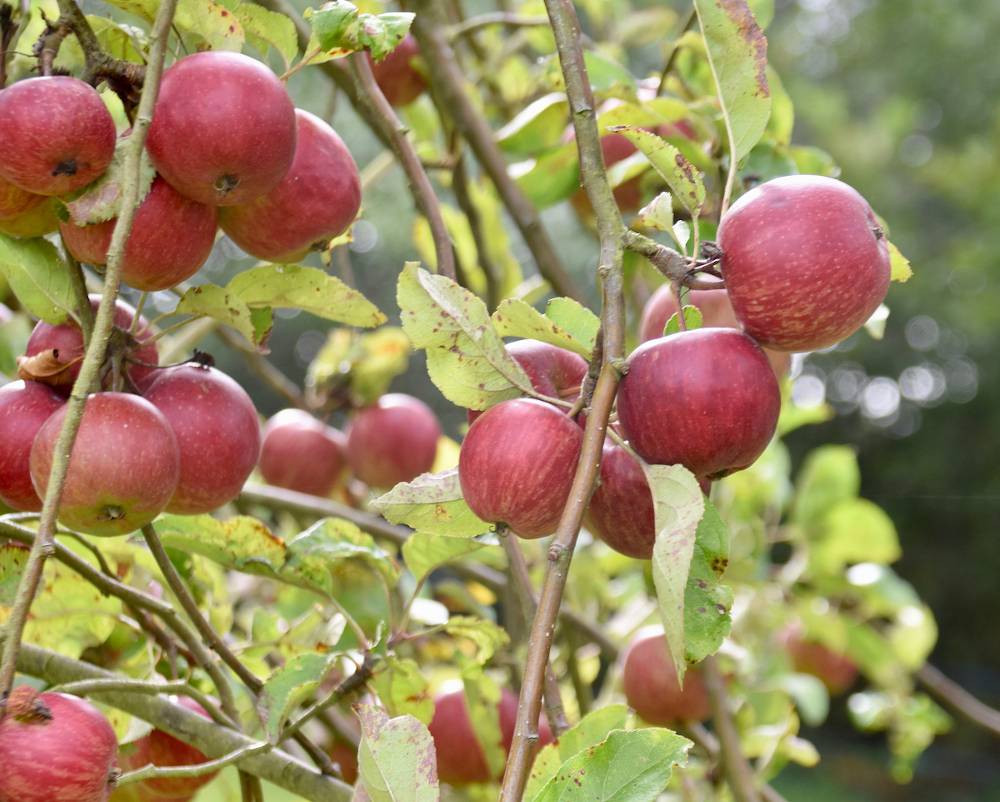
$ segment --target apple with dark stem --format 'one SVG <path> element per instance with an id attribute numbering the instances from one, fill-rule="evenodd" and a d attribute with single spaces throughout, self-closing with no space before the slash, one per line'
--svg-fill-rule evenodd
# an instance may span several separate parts
<path id="1" fill-rule="evenodd" d="M 44 357 L 36 363 L 19 363 L 19 371 L 23 377 L 46 383 L 68 394 L 78 375 L 84 352 L 82 332 L 75 321 L 69 320 L 61 324 L 55 325 L 40 321 L 33 330 L 26 345 L 25 354 L 27 358 Z M 143 340 L 149 339 L 153 333 L 145 318 L 141 316 L 133 338 L 126 335 L 132 328 L 136 310 L 124 301 L 116 300 L 113 324 L 125 342 L 132 342 L 132 347 L 125 360 L 135 360 L 128 368 L 128 375 L 133 383 L 140 388 L 147 383 L 155 372 L 159 359 L 155 342 L 140 344 Z M 96 311 L 100 303 L 100 295 L 90 295 L 91 307 Z"/>
<path id="2" fill-rule="evenodd" d="M 46 197 L 28 192 L 0 177 L 0 220 L 6 220 L 19 217 L 40 204 Z"/>
<path id="3" fill-rule="evenodd" d="M 689 290 L 684 303 L 697 307 L 702 315 L 702 328 L 741 328 L 725 289 L 716 290 Z M 662 337 L 666 325 L 670 319 L 678 310 L 676 295 L 669 283 L 659 287 L 648 300 L 644 307 L 640 324 L 639 335 L 642 342 Z M 777 377 L 782 378 L 787 374 L 791 363 L 791 356 L 788 352 L 765 349 L 765 353 Z"/>
<path id="4" fill-rule="evenodd" d="M 645 722 L 659 726 L 669 726 L 685 722 L 699 722 L 707 720 L 712 714 L 704 682 L 698 669 L 690 666 L 686 670 L 682 688 L 678 681 L 677 675 L 663 631 L 659 627 L 639 631 L 624 654 L 622 671 L 624 690 L 628 703 Z"/>
<path id="5" fill-rule="evenodd" d="M 98 536 L 125 535 L 150 523 L 164 510 L 174 494 L 180 474 L 180 461 L 176 438 L 165 416 L 148 401 L 135 395 L 105 391 L 88 397 L 77 437 L 74 443 L 59 508 L 59 520 L 71 529 Z M 67 410 L 65 405 L 53 414 L 40 429 L 31 451 L 30 466 L 33 483 L 40 497 L 46 493 L 56 444 Z"/>
<path id="6" fill-rule="evenodd" d="M 391 488 L 397 483 L 410 481 L 433 467 L 441 434 L 440 426 L 433 411 L 422 401 L 406 394 L 392 393 L 383 396 L 370 406 L 357 411 L 351 421 L 347 434 L 346 451 L 348 462 L 354 475 L 363 482 L 374 488 Z"/>
<path id="7" fill-rule="evenodd" d="M 288 171 L 295 153 L 296 129 L 294 108 L 282 82 L 263 63 L 239 53 L 208 50 L 179 59 L 164 73 L 146 145 L 157 172 L 181 194 L 202 204 L 226 206 L 244 203 L 273 189 Z"/>
<path id="8" fill-rule="evenodd" d="M 345 231 L 353 222 L 360 208 L 361 200 L 360 178 L 355 162 L 343 141 L 333 128 L 314 115 L 300 109 L 296 111 L 297 141 L 294 159 L 288 172 L 276 187 L 247 203 L 224 208 L 220 215 L 220 223 L 225 233 L 246 252 L 260 259 L 282 263 L 296 263 L 314 249 L 324 249 L 331 239 Z"/>
<path id="9" fill-rule="evenodd" d="M 34 440 L 45 421 L 66 403 L 64 399 L 47 386 L 35 382 L 15 381 L 0 388 L 0 500 L 15 510 L 24 511 L 41 511 L 42 503 L 32 484 L 29 463 L 31 450 Z"/>
<path id="10" fill-rule="evenodd" d="M 555 407 L 534 399 L 515 399 L 500 403 L 489 409 L 472 424 L 461 446 L 459 465 L 459 475 L 464 499 L 476 515 L 488 522 L 508 525 L 517 535 L 532 539 L 543 537 L 554 531 L 568 499 L 582 445 L 583 435 L 577 423 Z"/>
<path id="11" fill-rule="evenodd" d="M 0 799 L 4 802 L 107 802 L 116 773 L 117 738 L 108 720 L 90 703 L 77 697 L 59 693 L 40 693 L 28 686 L 19 686 L 12 691 L 7 702 L 6 714 L 0 721 Z"/>
<path id="12" fill-rule="evenodd" d="M 376 62 L 369 57 L 376 82 L 390 104 L 395 107 L 405 106 L 417 99 L 428 88 L 423 74 L 414 66 L 413 61 L 421 55 L 417 41 L 411 34 L 407 34 L 394 49 L 380 61 Z"/>
<path id="13" fill-rule="evenodd" d="M 485 755 L 475 733 L 469 713 L 464 691 L 460 689 L 439 694 L 434 701 L 434 715 L 428 727 L 434 740 L 439 780 L 456 787 L 488 782 L 498 778 L 492 777 Z M 517 717 L 518 695 L 509 689 L 503 688 L 498 706 L 501 739 L 499 744 L 506 754 L 510 749 Z M 553 741 L 553 736 L 543 713 L 539 720 L 538 745 L 543 746 Z"/>
<path id="14" fill-rule="evenodd" d="M 210 512 L 235 499 L 258 461 L 261 445 L 260 425 L 253 401 L 241 386 L 222 371 L 204 365 L 188 364 L 161 370 L 144 392 L 144 397 L 164 415 L 175 435 L 180 458 L 180 477 L 166 510 L 178 514 L 198 514 Z"/>
<path id="15" fill-rule="evenodd" d="M 851 187 L 833 178 L 796 174 L 768 181 L 740 197 L 723 217 L 717 235 L 723 253 L 722 270 L 733 309 L 747 333 L 764 346 L 783 351 L 810 351 L 829 347 L 851 335 L 867 321 L 885 297 L 890 279 L 890 259 L 887 239 L 866 200 Z"/>
<path id="16" fill-rule="evenodd" d="M 346 438 L 343 433 L 299 409 L 285 409 L 273 416 L 264 427 L 259 467 L 264 480 L 273 485 L 313 495 L 327 497 L 341 480 L 347 464 L 346 453 Z"/>
<path id="17" fill-rule="evenodd" d="M 66 76 L 35 77 L 17 82 L 0 92 L 0 142 L 4 143 L 0 156 L 0 177 L 24 190 L 40 195 L 61 196 L 86 186 L 98 178 L 110 164 L 115 150 L 116 128 L 111 115 L 95 89 L 81 80 Z"/>
<path id="18" fill-rule="evenodd" d="M 194 275 L 210 255 L 215 240 L 217 221 L 215 208 L 190 200 L 179 193 L 158 176 L 136 212 L 132 229 L 127 240 L 122 265 L 122 279 L 131 286 L 142 291 L 156 291 L 168 289 Z M 60 231 L 68 249 L 75 259 L 83 263 L 100 266 L 105 264 L 117 217 L 107 221 L 80 227 L 71 222 L 60 222 Z"/>
<path id="19" fill-rule="evenodd" d="M 768 445 L 776 427 L 781 402 L 778 384 L 765 354 L 747 335 L 732 329 L 704 328 L 681 332 L 643 344 L 628 357 L 628 371 L 621 382 L 618 400 L 619 421 L 624 435 L 636 452 L 648 463 L 666 465 L 681 464 L 697 476 L 715 479 L 750 466 Z"/>
<path id="20" fill-rule="evenodd" d="M 567 400 L 575 400 L 579 394 L 588 370 L 588 363 L 577 354 L 565 349 L 532 339 L 521 339 L 506 345 L 506 350 L 526 373 L 534 390 L 545 396 Z M 470 424 L 483 413 L 479 410 L 468 410 L 468 420 Z"/>

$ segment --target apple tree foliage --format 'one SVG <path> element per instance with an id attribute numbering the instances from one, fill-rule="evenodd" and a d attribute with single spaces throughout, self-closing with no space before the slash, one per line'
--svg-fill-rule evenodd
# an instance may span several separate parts
<path id="1" fill-rule="evenodd" d="M 503 773 L 499 689 L 519 685 L 535 603 L 516 593 L 510 535 L 479 519 L 462 498 L 456 441 L 443 436 L 433 471 L 379 492 L 340 486 L 327 498 L 296 496 L 251 483 L 239 498 L 210 515 L 161 515 L 153 524 L 181 584 L 178 589 L 140 537 L 96 538 L 60 529 L 24 631 L 23 679 L 44 686 L 98 678 L 106 685 L 95 697 L 124 745 L 170 724 L 161 707 L 136 710 L 134 682 L 212 701 L 223 678 L 239 719 L 202 724 L 194 741 L 212 759 L 232 753 L 231 729 L 288 763 L 287 775 L 245 758 L 239 768 L 267 779 L 264 799 L 419 800 L 497 798 L 492 781 L 459 789 L 439 783 L 430 731 L 436 693 L 450 681 L 464 686 L 473 731 L 493 776 Z M 860 730 L 887 732 L 894 776 L 901 781 L 950 719 L 914 679 L 936 641 L 934 615 L 892 568 L 902 551 L 892 520 L 859 493 L 858 465 L 849 447 L 830 445 L 815 449 L 793 475 L 783 437 L 833 413 L 792 404 L 786 377 L 777 435 L 754 465 L 716 482 L 709 498 L 683 466 L 643 466 L 654 500 L 656 539 L 651 561 L 627 559 L 584 531 L 573 556 L 549 664 L 569 728 L 536 755 L 524 800 L 731 799 L 719 754 L 731 748 L 700 726 L 648 727 L 623 704 L 619 654 L 643 625 L 662 625 L 679 676 L 711 657 L 724 676 L 722 700 L 758 786 L 772 781 L 787 764 L 814 765 L 820 755 L 799 729 L 822 724 L 832 703 L 822 670 L 805 671 L 785 646 L 791 633 L 851 662 L 861 673 L 844 703 Z M 300 77 L 342 87 L 350 54 L 368 50 L 377 64 L 400 43 L 416 15 L 427 14 L 453 48 L 463 81 L 451 86 L 426 56 L 415 63 L 430 90 L 398 110 L 412 150 L 429 169 L 457 269 L 457 281 L 440 272 L 433 227 L 423 214 L 412 223 L 412 260 L 395 270 L 395 308 L 379 309 L 335 269 L 348 259 L 349 233 L 334 239 L 304 264 L 259 264 L 217 283 L 196 275 L 153 323 L 164 333 L 160 352 L 181 359 L 214 327 L 274 380 L 267 343 L 284 310 L 298 310 L 329 322 L 329 335 L 293 396 L 320 417 L 361 407 L 384 395 L 418 351 L 427 362 L 427 399 L 477 411 L 535 392 L 526 371 L 504 348 L 511 339 L 531 338 L 591 359 L 601 336 L 601 315 L 524 259 L 512 225 L 512 192 L 537 212 L 569 206 L 590 226 L 595 213 L 581 193 L 577 144 L 567 132 L 571 106 L 543 2 L 481 3 L 460 19 L 461 4 L 333 2 L 303 10 L 245 0 L 181 0 L 174 15 L 169 61 L 193 50 L 239 50 L 267 63 L 298 98 Z M 598 105 L 598 131 L 630 142 L 630 153 L 608 165 L 608 178 L 628 223 L 683 258 L 697 259 L 715 234 L 724 201 L 778 175 L 837 175 L 828 154 L 793 142 L 794 106 L 765 56 L 773 2 L 737 0 L 633 8 L 622 0 L 578 0 L 587 35 L 584 66 Z M 58 236 L 26 237 L 0 233 L 0 269 L 17 312 L 1 326 L 0 369 L 13 377 L 33 318 L 55 324 L 79 316 L 77 287 Z M 146 62 L 157 2 L 113 0 L 86 18 L 99 50 L 128 65 Z M 36 0 L 0 18 L 10 50 L 5 78 L 25 78 L 36 66 L 34 47 L 65 4 Z M 0 518 L 0 622 L 11 614 L 38 518 L 13 512 Z M 102 222 L 120 213 L 124 161 L 118 154 L 102 178 L 55 210 L 63 220 Z M 303 741 L 325 752 L 339 739 L 357 747 L 357 785 L 330 779 L 317 797 L 304 797 L 298 777 L 315 758 Z M 460 91 L 504 160 L 504 181 L 472 165 L 445 97 Z M 626 295 L 642 299 L 664 278 L 640 253 L 625 254 Z M 93 53 L 71 35 L 60 46 L 53 66 L 66 74 L 83 75 Z M 121 131 L 135 104 L 107 80 L 93 79 Z M 535 593 L 546 571 L 546 540 L 519 542 Z M 200 801 L 237 798 L 236 774 L 229 770 L 197 794 Z M 701 326 L 701 313 L 689 305 L 666 331 Z M 391 162 L 389 151 L 363 172 L 366 192 Z M 211 629 L 200 652 L 184 639 L 192 626 Z M 893 247 L 892 278 L 905 282 L 910 267 Z M 627 343 L 634 347 L 641 304 L 627 314 Z M 141 194 L 152 184 L 152 165 L 143 162 Z M 99 287 L 102 274 L 87 270 L 87 282 Z M 884 312 L 868 328 L 877 338 Z"/>

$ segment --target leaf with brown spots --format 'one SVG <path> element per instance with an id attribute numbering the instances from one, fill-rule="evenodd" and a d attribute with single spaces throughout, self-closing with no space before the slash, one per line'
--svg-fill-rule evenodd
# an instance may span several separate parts
<path id="1" fill-rule="evenodd" d="M 632 126 L 619 126 L 610 129 L 624 136 L 641 151 L 668 185 L 676 198 L 685 206 L 692 215 L 699 215 L 705 202 L 706 194 L 702 174 L 684 157 L 676 147 L 654 133 Z"/>
<path id="2" fill-rule="evenodd" d="M 211 284 L 205 284 L 188 289 L 181 298 L 175 310 L 177 314 L 186 314 L 209 317 L 235 330 L 249 341 L 259 346 L 265 342 L 270 332 L 270 326 L 258 328 L 248 306 L 241 298 L 221 287 Z"/>
<path id="3" fill-rule="evenodd" d="M 414 529 L 445 535 L 470 537 L 490 531 L 491 525 L 478 518 L 467 505 L 462 495 L 457 467 L 438 473 L 423 474 L 408 483 L 401 483 L 372 502 L 372 508 L 393 523 L 404 524 Z"/>
<path id="4" fill-rule="evenodd" d="M 356 708 L 362 731 L 362 738 L 358 753 L 360 784 L 372 802 L 439 802 L 439 789 L 434 742 L 426 726 L 413 716 L 406 715 L 391 718 L 380 708 L 373 705 L 358 704 Z"/>

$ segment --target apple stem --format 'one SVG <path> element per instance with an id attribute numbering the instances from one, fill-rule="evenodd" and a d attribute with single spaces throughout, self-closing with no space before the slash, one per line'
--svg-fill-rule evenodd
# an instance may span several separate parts
<path id="1" fill-rule="evenodd" d="M 55 447 L 52 468 L 48 479 L 38 531 L 22 575 L 7 624 L 7 644 L 0 667 L 0 700 L 4 700 L 12 685 L 17 663 L 17 656 L 29 611 L 41 582 L 45 559 L 55 551 L 54 538 L 57 514 L 69 466 L 69 458 L 82 420 L 87 397 L 98 376 L 106 354 L 113 329 L 113 321 L 123 262 L 124 246 L 140 201 L 140 160 L 158 91 L 165 57 L 167 38 L 177 0 L 164 0 L 158 10 L 151 32 L 151 45 L 148 72 L 132 133 L 126 146 L 123 169 L 122 203 L 109 246 L 104 288 L 94 324 L 94 329 L 67 406 L 67 412 Z M 71 0 L 60 0 L 60 6 L 71 6 L 79 16 L 83 15 Z"/>

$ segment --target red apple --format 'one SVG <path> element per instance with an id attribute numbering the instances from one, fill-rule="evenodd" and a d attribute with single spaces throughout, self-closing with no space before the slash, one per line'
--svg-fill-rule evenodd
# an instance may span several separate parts
<path id="1" fill-rule="evenodd" d="M 617 402 L 621 429 L 637 453 L 650 464 L 682 464 L 697 476 L 715 479 L 750 466 L 767 446 L 775 430 L 780 409 L 780 390 L 764 351 L 745 334 L 731 329 L 701 328 L 646 342 L 633 352 L 628 361 L 628 371 L 621 383 Z"/>
<path id="2" fill-rule="evenodd" d="M 143 398 L 125 393 L 105 392 L 89 396 L 72 453 L 59 509 L 59 520 L 68 527 L 91 535 L 110 536 L 127 534 L 153 521 L 166 507 L 174 493 L 180 474 L 180 462 L 177 442 L 169 423 L 159 410 Z M 52 465 L 54 450 L 66 413 L 65 406 L 53 414 L 40 429 L 31 452 L 30 465 L 32 480 L 40 496 L 44 496 Z"/>
<path id="3" fill-rule="evenodd" d="M 476 783 L 484 783 L 497 778 L 491 777 L 486 757 L 477 739 L 469 714 L 464 692 L 460 689 L 438 695 L 435 700 L 435 711 L 429 728 L 435 744 L 439 780 L 458 787 Z M 516 723 L 518 695 L 504 687 L 498 706 L 501 735 L 501 745 L 505 753 L 510 750 Z M 554 740 L 544 714 L 539 719 L 539 746 L 544 746 Z"/>
<path id="4" fill-rule="evenodd" d="M 98 178 L 110 164 L 115 149 L 116 129 L 110 113 L 93 87 L 73 77 L 55 76 L 26 79 L 14 84 L 0 92 L 0 142 L 4 143 L 0 156 L 0 177 L 27 191 L 41 195 L 64 195 L 87 185 Z"/>
<path id="5" fill-rule="evenodd" d="M 660 628 L 641 630 L 625 652 L 623 664 L 623 678 L 624 690 L 628 703 L 644 721 L 657 726 L 669 726 L 688 721 L 705 721 L 710 717 L 711 711 L 704 682 L 697 668 L 688 666 L 681 689 L 666 640 Z"/>
<path id="6" fill-rule="evenodd" d="M 782 639 L 797 672 L 811 675 L 821 680 L 832 697 L 841 695 L 852 687 L 858 676 L 858 666 L 848 657 L 833 651 L 823 644 L 816 641 L 807 639 L 799 627 L 792 627 L 783 634 Z"/>
<path id="7" fill-rule="evenodd" d="M 295 156 L 290 169 L 278 185 L 268 192 L 244 204 L 224 208 L 219 218 L 224 232 L 246 252 L 262 260 L 284 263 L 298 262 L 313 249 L 324 249 L 330 240 L 347 229 L 355 219 L 361 204 L 360 176 L 349 150 L 334 129 L 317 117 L 300 109 L 296 111 L 297 137 Z"/>
<path id="8" fill-rule="evenodd" d="M 37 206 L 44 200 L 44 196 L 30 193 L 5 180 L 0 176 L 0 220 L 6 220 L 20 216 Z"/>
<path id="9" fill-rule="evenodd" d="M 722 268 L 733 309 L 747 333 L 765 346 L 784 351 L 809 351 L 829 347 L 851 335 L 867 321 L 886 295 L 891 272 L 887 240 L 866 200 L 850 186 L 834 179 L 820 176 L 797 175 L 773 179 L 744 194 L 730 209 L 719 226 L 718 239 L 723 252 Z"/>
<path id="10" fill-rule="evenodd" d="M 223 206 L 244 203 L 275 188 L 292 164 L 296 140 L 294 108 L 282 82 L 261 62 L 239 53 L 207 50 L 180 59 L 164 73 L 146 147 L 158 172 L 180 193 L 200 203 Z"/>
<path id="11" fill-rule="evenodd" d="M 128 771 L 138 769 L 150 764 L 161 767 L 198 765 L 209 760 L 200 750 L 158 729 L 154 730 L 123 750 L 122 769 Z M 168 800 L 191 799 L 199 789 L 213 780 L 218 775 L 217 771 L 193 777 L 148 779 L 137 783 L 138 800 Z M 178 697 L 171 700 L 185 708 L 208 718 L 208 714 L 198 703 L 187 697 Z"/>
<path id="12" fill-rule="evenodd" d="M 522 339 L 506 345 L 506 350 L 523 369 L 537 392 L 550 397 L 566 399 L 574 399 L 578 396 L 588 370 L 588 364 L 582 357 L 568 350 L 533 339 Z M 479 410 L 468 410 L 468 420 L 470 424 L 483 413 Z"/>
<path id="13" fill-rule="evenodd" d="M 601 136 L 600 141 L 605 168 L 609 168 L 637 152 L 637 147 L 623 135 L 615 133 L 609 133 Z M 636 176 L 623 182 L 613 189 L 613 194 L 620 210 L 625 213 L 638 211 L 642 201 L 641 184 L 641 176 Z M 585 190 L 581 186 L 570 198 L 571 204 L 581 217 L 588 219 L 593 217 L 592 207 Z M 567 131 L 568 135 L 566 141 L 573 141 L 576 137 L 571 126 Z"/>
<path id="14" fill-rule="evenodd" d="M 702 313 L 702 327 L 741 328 L 725 289 L 717 290 L 689 290 L 684 303 L 697 307 Z M 649 299 L 644 307 L 640 325 L 639 335 L 642 342 L 662 337 L 665 326 L 670 319 L 678 310 L 676 296 L 669 282 L 658 288 Z M 787 352 L 775 351 L 765 348 L 765 352 L 776 376 L 780 379 L 786 375 L 790 367 L 791 357 Z"/>
<path id="15" fill-rule="evenodd" d="M 122 272 L 122 279 L 131 286 L 144 291 L 155 291 L 167 289 L 193 276 L 206 261 L 214 245 L 216 230 L 216 208 L 190 200 L 179 193 L 158 176 L 136 213 L 132 229 L 126 244 Z M 80 227 L 70 222 L 60 222 L 60 231 L 67 248 L 78 261 L 93 265 L 105 265 L 117 217 L 105 222 Z"/>
<path id="16" fill-rule="evenodd" d="M 358 776 L 358 758 L 356 749 L 345 742 L 337 739 L 330 748 L 330 756 L 340 769 L 340 774 L 343 780 L 349 785 L 353 785 L 357 782 Z"/>
<path id="17" fill-rule="evenodd" d="M 68 393 L 79 373 L 80 365 L 84 352 L 82 332 L 74 321 L 68 320 L 62 324 L 54 325 L 42 321 L 36 324 L 27 342 L 25 356 L 32 357 L 48 354 L 51 358 L 44 375 L 31 374 L 31 378 L 51 385 Z M 145 317 L 141 317 L 135 334 L 136 344 L 130 355 L 137 362 L 129 368 L 128 374 L 135 385 L 140 388 L 149 381 L 156 369 L 145 366 L 158 364 L 159 359 L 155 342 L 140 346 L 139 342 L 153 336 Z M 123 332 L 130 331 L 136 310 L 124 301 L 118 300 L 115 307 L 114 326 Z M 90 298 L 92 307 L 96 313 L 101 297 L 93 294 Z M 59 370 L 59 364 L 66 366 Z"/>
<path id="18" fill-rule="evenodd" d="M 321 422 L 305 411 L 297 409 L 285 409 L 276 414 L 265 424 L 259 465 L 262 476 L 270 484 L 313 495 L 327 497 L 340 481 L 346 467 L 346 438 L 340 431 Z"/>
<path id="19" fill-rule="evenodd" d="M 582 445 L 582 430 L 572 419 L 551 405 L 532 399 L 515 399 L 498 404 L 488 410 L 470 427 L 460 450 L 459 474 L 463 495 L 470 508 L 483 520 L 507 525 L 520 536 L 534 539 L 550 534 L 555 530 L 568 498 Z"/>
<path id="20" fill-rule="evenodd" d="M 144 397 L 164 415 L 175 435 L 180 458 L 180 478 L 166 510 L 178 514 L 200 514 L 212 511 L 236 498 L 257 462 L 261 446 L 259 421 L 253 401 L 240 385 L 223 372 L 208 366 L 188 364 L 162 370 L 144 392 Z"/>
<path id="21" fill-rule="evenodd" d="M 15 381 L 0 388 L 0 500 L 15 510 L 26 511 L 41 511 L 42 503 L 32 484 L 29 463 L 32 445 L 38 432 L 47 419 L 64 404 L 64 399 L 47 386 L 34 382 Z"/>
<path id="22" fill-rule="evenodd" d="M 403 394 L 386 394 L 374 404 L 358 411 L 353 418 L 347 433 L 346 451 L 349 464 L 354 475 L 369 486 L 379 488 L 390 488 L 398 483 L 410 481 L 433 467 L 441 430 L 434 412 L 419 399 Z"/>
<path id="23" fill-rule="evenodd" d="M 58 230 L 59 220 L 55 208 L 56 202 L 48 198 L 44 203 L 33 207 L 19 215 L 5 219 L 0 219 L 0 233 L 19 239 L 27 239 L 40 237 Z"/>
<path id="24" fill-rule="evenodd" d="M 591 498 L 588 509 L 588 519 L 591 531 L 610 547 L 627 556 L 639 559 L 651 559 L 655 539 L 655 516 L 652 495 L 644 473 L 638 461 L 622 448 L 607 441 L 604 446 L 600 470 L 600 480 Z"/>
<path id="25" fill-rule="evenodd" d="M 427 85 L 423 75 L 412 63 L 420 54 L 419 46 L 416 39 L 410 33 L 401 40 L 394 50 L 379 62 L 372 61 L 372 70 L 377 84 L 391 105 L 397 107 L 408 105 L 424 92 Z"/>
<path id="26" fill-rule="evenodd" d="M 7 707 L 7 713 L 0 722 L 0 798 L 4 802 L 106 802 L 113 786 L 118 741 L 109 722 L 92 704 L 80 698 L 59 693 L 38 693 L 30 687 L 21 686 L 12 690 Z"/>

